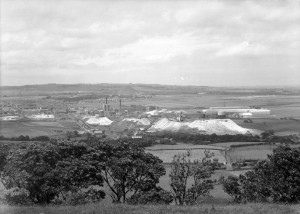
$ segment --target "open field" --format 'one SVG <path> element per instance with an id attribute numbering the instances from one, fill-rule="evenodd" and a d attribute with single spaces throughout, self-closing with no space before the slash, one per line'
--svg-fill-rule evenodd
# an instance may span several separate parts
<path id="1" fill-rule="evenodd" d="M 197 145 L 182 143 L 178 143 L 175 145 L 168 145 L 160 144 L 154 145 L 150 147 L 146 147 L 146 149 L 151 150 L 168 150 L 168 149 L 172 150 L 193 149 L 200 149 L 217 150 L 223 150 L 223 148 L 219 146 L 209 145 Z"/>
<path id="2" fill-rule="evenodd" d="M 229 205 L 223 204 L 214 205 L 213 209 L 211 204 L 202 204 L 197 206 L 193 206 L 155 205 L 143 205 L 135 206 L 120 204 L 115 204 L 99 203 L 97 204 L 91 204 L 79 206 L 43 206 L 21 207 L 16 207 L 0 205 L 0 214 L 53 214 L 51 213 L 60 214 L 296 214 L 300 212 L 300 205 L 290 205 L 268 204 L 233 204 Z"/>
<path id="3" fill-rule="evenodd" d="M 40 121 L 31 121 L 29 122 L 21 122 L 22 125 L 27 126 L 38 127 L 36 126 L 50 127 L 50 128 L 52 127 L 63 128 L 64 126 L 56 122 Z"/>
<path id="4" fill-rule="evenodd" d="M 147 151 L 150 153 L 160 158 L 165 163 L 171 163 L 173 159 L 174 155 L 186 153 L 186 150 L 184 149 L 180 150 L 165 150 Z M 204 150 L 202 149 L 193 149 L 195 150 L 191 150 L 191 161 L 198 160 L 198 159 L 200 160 L 205 156 L 204 154 Z M 222 163 L 226 162 L 224 157 L 221 153 L 220 151 L 215 150 L 211 152 L 215 153 L 213 158 L 217 158 L 218 159 L 220 163 Z"/>
<path id="5" fill-rule="evenodd" d="M 240 147 L 232 149 L 230 149 L 227 153 L 229 157 L 230 155 L 231 162 L 234 162 L 238 160 L 249 159 L 257 159 L 262 160 L 267 159 L 267 156 L 272 153 L 273 149 L 279 147 L 275 145 L 255 145 L 253 146 Z"/>
<path id="6" fill-rule="evenodd" d="M 275 119 L 270 119 L 264 118 L 266 119 L 252 119 L 253 123 L 244 123 L 244 120 L 238 119 L 240 120 L 235 120 L 233 121 L 244 128 L 255 129 L 256 129 L 264 131 L 270 130 L 274 130 L 274 131 L 276 135 L 280 135 L 283 133 L 287 134 L 291 134 L 300 133 L 300 120 L 282 120 L 274 118 Z"/>
<path id="7" fill-rule="evenodd" d="M 213 146 L 220 147 L 228 148 L 233 145 L 239 145 L 252 144 L 254 145 L 260 143 L 266 143 L 264 142 L 221 142 L 219 143 L 214 143 L 209 145 Z"/>
<path id="8" fill-rule="evenodd" d="M 70 130 L 72 129 L 68 128 L 67 128 L 60 124 L 56 122 L 11 122 L 1 121 L 0 124 L 0 135 L 2 135 L 6 137 L 17 137 L 21 135 L 27 135 L 30 137 L 40 136 L 44 135 L 51 136 L 59 134 L 62 132 L 72 131 Z"/>
<path id="9" fill-rule="evenodd" d="M 157 145 L 150 147 L 146 147 L 146 151 L 158 157 L 162 160 L 163 160 L 163 163 L 171 163 L 173 159 L 174 155 L 186 153 L 189 149 L 191 153 L 191 161 L 197 160 L 201 160 L 205 156 L 204 151 L 207 150 L 211 150 L 211 152 L 215 154 L 213 158 L 217 158 L 218 159 L 220 163 L 222 163 L 226 162 L 226 161 L 223 154 L 224 148 L 205 145 L 201 145 L 183 144 L 180 144 L 176 145 Z"/>

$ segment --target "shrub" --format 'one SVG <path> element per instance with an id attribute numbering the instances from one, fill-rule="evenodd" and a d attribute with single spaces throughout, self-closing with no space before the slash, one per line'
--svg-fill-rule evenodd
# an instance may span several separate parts
<path id="1" fill-rule="evenodd" d="M 68 197 L 66 203 L 69 205 L 75 206 L 76 205 L 80 205 L 87 204 L 88 202 L 88 200 L 86 198 L 86 194 L 83 192 L 74 192 L 76 193 L 71 193 Z"/>
<path id="2" fill-rule="evenodd" d="M 15 188 L 11 189 L 7 192 L 4 195 L 4 202 L 10 205 L 31 205 L 32 203 L 29 199 L 29 192 L 27 190 L 18 188 Z"/>
<path id="3" fill-rule="evenodd" d="M 173 202 L 173 197 L 171 193 L 171 192 L 166 191 L 159 187 L 156 188 L 148 191 L 141 192 L 132 196 L 127 202 L 130 204 L 136 205 L 139 204 L 169 204 Z"/>

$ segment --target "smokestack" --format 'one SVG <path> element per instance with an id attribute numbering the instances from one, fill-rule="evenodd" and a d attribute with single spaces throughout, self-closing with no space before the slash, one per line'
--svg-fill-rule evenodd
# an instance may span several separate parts
<path id="1" fill-rule="evenodd" d="M 121 97 L 119 100 L 119 110 L 121 113 L 121 104 L 122 106 L 121 101 Z"/>
<path id="2" fill-rule="evenodd" d="M 107 96 L 105 99 L 105 104 L 107 104 L 108 103 Z"/>

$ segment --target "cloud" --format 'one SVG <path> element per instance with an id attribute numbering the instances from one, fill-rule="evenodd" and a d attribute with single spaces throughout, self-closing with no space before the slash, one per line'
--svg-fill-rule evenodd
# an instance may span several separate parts
<path id="1" fill-rule="evenodd" d="M 280 77 L 284 75 L 294 77 L 300 68 L 299 58 L 300 54 L 300 0 L 272 1 L 227 1 L 223 0 L 185 1 L 111 1 L 49 1 L 43 0 L 15 1 L 3 0 L 1 4 L 1 56 L 1 75 L 7 79 L 15 79 L 16 75 L 21 73 L 26 77 L 34 74 L 36 78 L 29 78 L 27 83 L 31 81 L 38 81 L 45 73 L 53 75 L 53 79 L 63 77 L 70 80 L 80 82 L 80 74 L 89 73 L 93 81 L 100 77 L 109 76 L 108 80 L 114 79 L 118 82 L 125 80 L 121 76 L 126 75 L 132 79 L 139 78 L 144 81 L 157 81 L 170 83 L 168 77 L 173 75 L 173 83 L 195 84 L 208 83 L 219 83 L 234 78 L 241 78 L 238 73 L 251 74 L 254 69 L 267 76 L 271 71 L 278 73 Z M 158 80 L 152 77 L 142 78 L 146 71 L 167 78 Z M 255 85 L 255 78 L 246 80 Z M 20 84 L 25 79 L 21 77 Z M 186 79 L 180 82 L 181 77 Z"/>
<path id="2" fill-rule="evenodd" d="M 81 57 L 79 60 L 75 59 L 74 63 L 82 65 L 93 63 L 97 64 L 98 66 L 125 65 L 129 65 L 154 63 L 158 63 L 162 62 L 167 61 L 177 56 L 183 56 L 188 57 L 193 54 L 195 50 L 199 49 L 198 39 L 192 35 L 188 33 L 178 33 L 169 37 L 165 36 L 149 37 L 144 37 L 134 43 L 128 44 L 118 48 L 109 49 L 104 52 L 103 56 L 99 57 Z"/>
<path id="3" fill-rule="evenodd" d="M 249 42 L 245 41 L 244 42 L 236 44 L 229 45 L 229 46 L 224 48 L 218 52 L 217 51 L 216 56 L 223 56 L 246 55 L 257 55 L 266 54 L 268 50 L 267 49 L 267 48 L 262 45 L 256 44 L 250 44 Z"/>
<path id="4" fill-rule="evenodd" d="M 124 30 L 128 31 L 133 30 L 135 31 L 141 28 L 144 24 L 142 21 L 130 19 L 124 19 L 119 22 L 113 23 L 94 23 L 89 26 L 88 29 L 91 33 L 97 33 L 117 31 L 124 31 Z"/>

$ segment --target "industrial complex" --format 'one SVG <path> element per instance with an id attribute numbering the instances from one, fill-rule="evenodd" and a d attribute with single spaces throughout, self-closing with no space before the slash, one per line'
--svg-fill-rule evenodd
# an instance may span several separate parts
<path id="1" fill-rule="evenodd" d="M 202 113 L 205 118 L 263 118 L 270 117 L 271 115 L 271 111 L 267 109 L 258 108 L 242 107 L 238 106 L 236 107 L 211 107 L 208 109 L 202 110 Z"/>
<path id="2" fill-rule="evenodd" d="M 239 106 L 223 107 L 211 107 L 197 111 L 192 113 L 185 110 L 160 108 L 155 105 L 132 105 L 130 106 L 122 105 L 122 97 L 105 97 L 97 100 L 81 100 L 76 102 L 60 103 L 50 107 L 42 104 L 21 104 L 7 103 L 1 107 L 0 121 L 54 121 L 66 124 L 68 122 L 73 124 L 72 128 L 82 134 L 87 133 L 95 134 L 96 133 L 107 133 L 121 127 L 124 129 L 132 129 L 135 137 L 137 132 L 142 132 L 149 133 L 161 131 L 166 131 L 193 130 L 202 133 L 210 134 L 214 133 L 219 134 L 246 134 L 253 133 L 251 130 L 245 129 L 236 124 L 232 119 L 259 118 L 267 118 L 272 117 L 270 110 L 257 107 L 243 107 Z M 93 103 L 93 107 L 88 107 L 89 102 Z"/>

